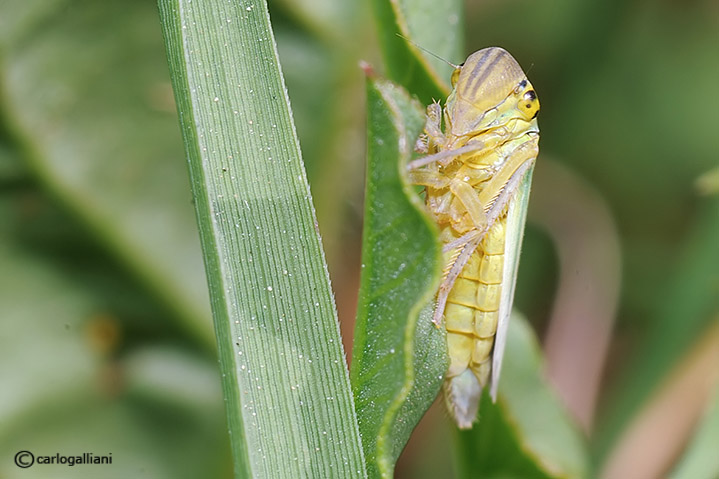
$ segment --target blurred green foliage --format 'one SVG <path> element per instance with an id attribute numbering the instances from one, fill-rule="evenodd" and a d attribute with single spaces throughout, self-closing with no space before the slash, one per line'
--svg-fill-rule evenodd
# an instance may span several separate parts
<path id="1" fill-rule="evenodd" d="M 79 448 L 91 443 L 126 457 L 132 476 L 143 477 L 199 477 L 227 477 L 231 473 L 214 360 L 206 292 L 183 155 L 155 5 L 151 2 L 26 1 L 14 0 L 0 5 L 0 310 L 3 327 L 0 349 L 2 477 L 15 475 L 12 454 L 33 444 Z M 698 196 L 694 180 L 719 164 L 717 125 L 719 62 L 719 8 L 715 1 L 485 1 L 471 0 L 465 7 L 466 53 L 491 45 L 503 45 L 526 69 L 541 98 L 542 151 L 590 183 L 606 201 L 619 230 L 623 262 L 621 299 L 592 441 L 597 462 L 601 462 L 631 418 L 719 312 L 719 196 Z M 358 271 L 364 143 L 364 88 L 358 59 L 368 60 L 381 69 L 370 5 L 354 1 L 277 0 L 270 9 L 342 319 L 352 321 Z M 546 326 L 558 273 L 557 254 L 543 232 L 529 225 L 516 303 L 539 330 Z M 451 468 L 447 442 L 429 443 L 431 450 L 409 450 L 410 477 Z M 142 378 L 156 366 L 165 382 Z"/>

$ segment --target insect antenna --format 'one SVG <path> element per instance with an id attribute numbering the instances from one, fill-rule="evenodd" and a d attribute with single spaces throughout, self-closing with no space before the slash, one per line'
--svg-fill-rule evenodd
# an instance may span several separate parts
<path id="1" fill-rule="evenodd" d="M 426 49 L 415 42 L 406 37 L 399 33 L 396 33 L 397 36 L 403 39 L 417 48 L 426 53 L 444 62 L 455 69 L 461 68 L 460 66 L 454 64 L 434 53 Z"/>

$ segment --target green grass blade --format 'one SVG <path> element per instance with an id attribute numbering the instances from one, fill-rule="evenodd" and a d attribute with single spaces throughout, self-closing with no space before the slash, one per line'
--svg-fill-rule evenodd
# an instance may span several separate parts
<path id="1" fill-rule="evenodd" d="M 235 465 L 235 477 L 363 477 L 363 457 L 336 316 L 309 192 L 264 0 L 228 3 L 219 0 L 193 3 L 175 0 L 159 1 L 171 72 L 183 132 L 211 295 Z"/>
<path id="2" fill-rule="evenodd" d="M 464 62 L 463 47 L 463 25 L 462 2 L 458 0 L 373 0 L 375 18 L 378 25 L 379 42 L 384 58 L 385 69 L 389 78 L 405 87 L 411 93 L 417 95 L 424 104 L 446 97 L 449 90 L 448 81 L 452 68 L 441 60 L 416 48 L 396 34 L 400 34 L 441 58 L 456 63 Z"/>
<path id="3" fill-rule="evenodd" d="M 471 430 L 458 432 L 457 466 L 460 478 L 473 478 L 478 477 L 497 478 L 520 477 L 524 479 L 543 478 L 570 478 L 583 479 L 589 477 L 589 458 L 582 437 L 543 378 L 541 352 L 531 327 L 524 318 L 515 313 L 510 322 L 497 404 L 493 404 L 485 393 L 479 410 L 479 421 Z"/>
<path id="4" fill-rule="evenodd" d="M 419 198 L 410 191 L 400 174 L 400 168 L 409 158 L 413 144 L 423 124 L 422 110 L 404 90 L 386 81 L 368 80 L 369 128 L 368 162 L 363 243 L 363 265 L 353 354 L 352 381 L 365 454 L 370 477 L 392 477 L 394 464 L 417 423 L 436 397 L 447 362 L 443 332 L 431 324 L 431 309 L 426 307 L 421 315 L 419 310 L 432 299 L 438 283 L 441 256 L 434 227 L 420 210 Z"/>

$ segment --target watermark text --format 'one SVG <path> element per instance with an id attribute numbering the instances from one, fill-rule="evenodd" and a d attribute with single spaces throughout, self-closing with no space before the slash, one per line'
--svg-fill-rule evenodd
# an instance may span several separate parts
<path id="1" fill-rule="evenodd" d="M 79 454 L 62 454 L 58 453 L 47 455 L 34 454 L 26 450 L 22 450 L 17 452 L 14 459 L 17 466 L 21 468 L 28 468 L 34 465 L 63 465 L 67 466 L 112 464 L 112 453 L 105 455 L 98 455 L 86 452 Z"/>

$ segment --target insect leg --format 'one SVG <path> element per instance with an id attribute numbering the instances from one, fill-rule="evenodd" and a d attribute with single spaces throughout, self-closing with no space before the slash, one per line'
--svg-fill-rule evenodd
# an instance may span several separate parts
<path id="1" fill-rule="evenodd" d="M 439 139 L 443 144 L 445 137 L 441 130 L 441 116 L 442 114 L 440 105 L 437 101 L 427 106 L 426 115 L 426 120 L 424 130 L 431 140 Z"/>
<path id="2" fill-rule="evenodd" d="M 425 154 L 429 152 L 429 140 L 428 136 L 423 132 L 419 137 L 415 143 L 414 148 L 414 152 Z"/>
<path id="3" fill-rule="evenodd" d="M 478 246 L 483 236 L 477 236 L 465 244 L 449 271 L 447 275 L 442 282 L 439 288 L 437 298 L 437 303 L 432 321 L 438 328 L 441 323 L 449 294 L 460 273 L 469 260 L 472 254 Z"/>
<path id="4" fill-rule="evenodd" d="M 450 185 L 450 181 L 447 176 L 435 171 L 433 171 L 426 169 L 420 170 L 413 170 L 408 173 L 408 177 L 411 183 L 416 185 L 427 186 L 438 189 L 444 188 Z"/>
<path id="5" fill-rule="evenodd" d="M 444 245 L 442 251 L 444 253 L 451 251 L 462 246 L 466 244 L 477 236 L 482 237 L 487 231 L 476 230 L 472 230 L 467 233 L 456 239 Z"/>
<path id="6" fill-rule="evenodd" d="M 446 150 L 414 160 L 408 163 L 407 164 L 407 170 L 413 170 L 435 162 L 440 162 L 443 160 L 454 158 L 462 154 L 483 150 L 485 144 L 479 143 L 475 143 L 451 150 Z"/>
<path id="7" fill-rule="evenodd" d="M 519 184 L 523 174 L 517 175 L 521 168 L 524 172 L 529 167 L 528 163 L 532 163 L 537 156 L 538 152 L 537 138 L 525 142 L 516 149 L 499 169 L 495 175 L 485 183 L 484 187 L 479 194 L 479 201 L 484 205 L 494 205 L 496 202 L 502 210 L 506 205 Z M 493 224 L 490 218 L 489 224 Z M 488 212 L 488 217 L 492 216 Z"/>
<path id="8" fill-rule="evenodd" d="M 486 223 L 484 228 L 472 231 L 449 244 L 456 244 L 464 238 L 468 240 L 440 286 L 437 299 L 437 304 L 433 318 L 435 325 L 440 325 L 448 297 L 453 285 L 472 254 L 486 234 L 488 227 L 492 225 L 503 211 L 519 186 L 526 173 L 534 164 L 534 157 L 527 159 L 514 171 L 496 196 L 495 200 L 487 211 L 485 217 Z M 460 242 L 457 247 L 461 246 Z"/>
<path id="9" fill-rule="evenodd" d="M 451 192 L 455 195 L 465 208 L 476 229 L 483 230 L 487 228 L 488 223 L 484 208 L 476 192 L 469 183 L 454 178 L 449 184 Z"/>
<path id="10" fill-rule="evenodd" d="M 415 151 L 419 153 L 428 153 L 433 145 L 445 145 L 446 139 L 441 130 L 441 108 L 438 102 L 434 102 L 427 107 L 426 114 L 426 118 L 424 128 L 424 133 L 420 136 L 415 144 Z"/>

